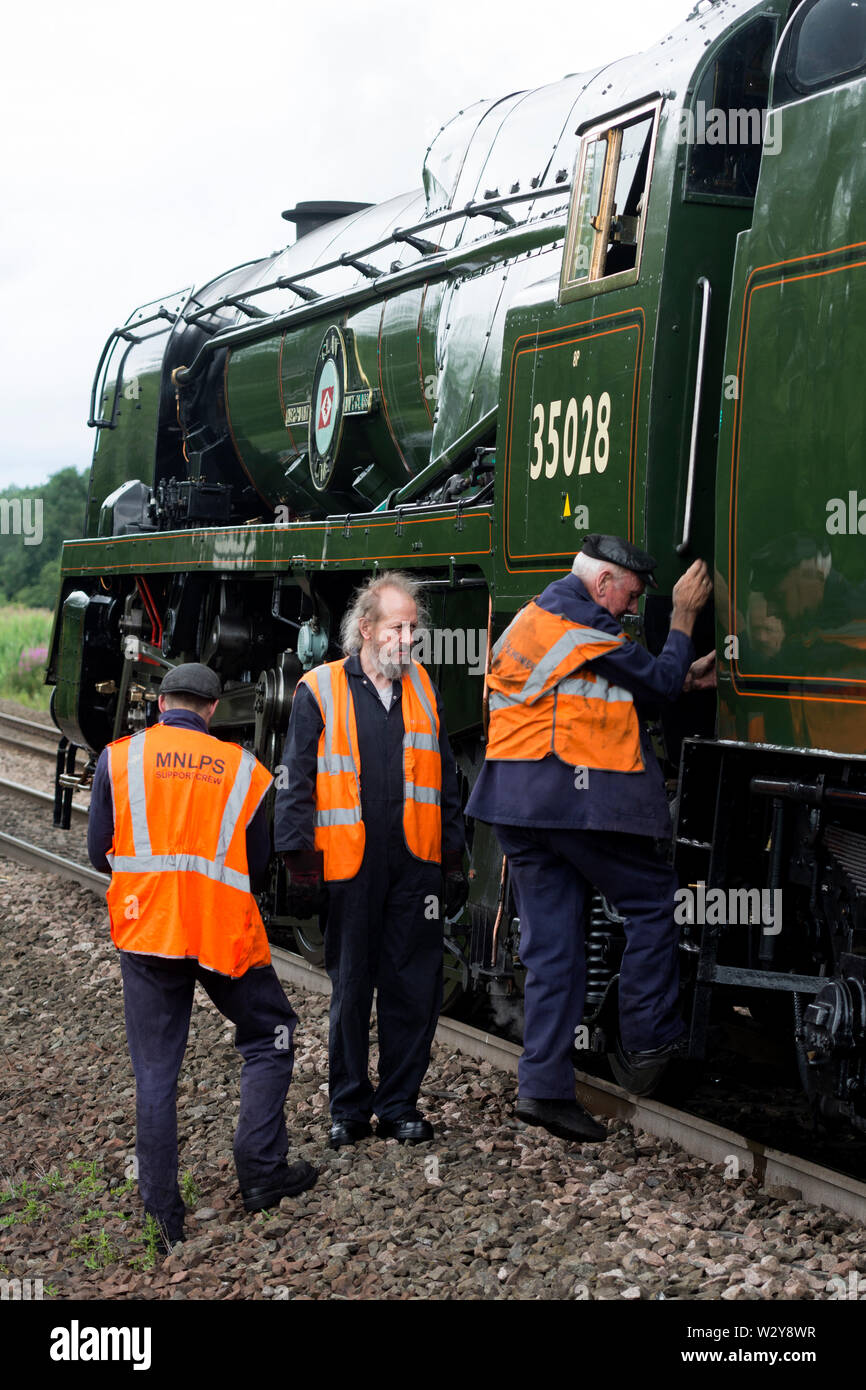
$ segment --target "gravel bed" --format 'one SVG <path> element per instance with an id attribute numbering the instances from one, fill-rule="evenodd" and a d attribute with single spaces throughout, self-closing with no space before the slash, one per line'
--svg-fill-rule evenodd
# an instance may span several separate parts
<path id="1" fill-rule="evenodd" d="M 6 698 L 0 698 L 0 712 L 12 715 L 41 724 L 56 731 L 55 726 L 48 711 L 34 708 L 16 701 Z"/>
<path id="2" fill-rule="evenodd" d="M 10 793 L 0 788 L 0 830 L 72 860 L 89 865 L 86 846 L 87 836 L 87 818 L 74 814 L 68 831 L 55 829 L 52 824 L 52 806 L 34 801 L 19 794 Z M 33 775 L 17 775 L 7 770 L 4 759 L 0 756 L 0 775 L 41 790 L 49 790 L 38 785 Z"/>
<path id="3" fill-rule="evenodd" d="M 54 794 L 55 762 L 24 751 L 18 751 L 12 744 L 0 743 L 0 777 L 21 783 L 37 790 Z M 0 712 L 10 714 L 44 725 L 51 730 L 58 740 L 60 736 L 47 712 L 36 710 L 7 699 L 0 699 Z M 86 762 L 86 754 L 80 749 L 77 755 L 77 769 L 82 769 Z M 75 801 L 86 803 L 89 798 L 89 793 L 76 792 Z M 31 737 L 21 730 L 22 739 Z"/>
<path id="4" fill-rule="evenodd" d="M 322 1169 L 317 1187 L 270 1213 L 246 1216 L 237 1197 L 231 1151 L 240 1072 L 231 1029 L 200 991 L 179 1088 L 180 1161 L 189 1207 L 186 1243 L 164 1260 L 147 1247 L 133 1182 L 134 1092 L 123 1027 L 120 973 L 101 900 L 83 889 L 0 858 L 0 1011 L 5 1019 L 0 1076 L 0 1276 L 42 1278 L 47 1297 L 173 1299 L 387 1298 L 392 1299 L 824 1299 L 852 1269 L 866 1274 L 866 1228 L 781 1193 L 768 1193 L 619 1122 L 601 1146 L 576 1146 L 520 1125 L 511 1117 L 514 1077 L 436 1045 L 421 1104 L 437 1128 L 434 1143 L 410 1148 L 373 1139 L 340 1154 L 325 1148 L 327 1000 L 296 989 L 291 996 L 301 1019 L 288 1112 L 292 1154 L 315 1162 Z"/>

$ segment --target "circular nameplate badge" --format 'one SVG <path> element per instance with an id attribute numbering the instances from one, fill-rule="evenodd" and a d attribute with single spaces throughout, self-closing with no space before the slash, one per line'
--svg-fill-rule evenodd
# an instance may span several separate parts
<path id="1" fill-rule="evenodd" d="M 316 489 L 323 492 L 329 485 L 333 474 L 342 435 L 343 409 L 346 386 L 346 353 L 343 335 L 339 327 L 331 325 L 326 332 L 320 347 L 313 379 L 309 427 L 309 463 L 311 479 Z"/>

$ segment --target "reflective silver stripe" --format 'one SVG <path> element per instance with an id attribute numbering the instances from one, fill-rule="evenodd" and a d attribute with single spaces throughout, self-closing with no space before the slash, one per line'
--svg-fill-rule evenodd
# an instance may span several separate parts
<path id="1" fill-rule="evenodd" d="M 555 669 L 569 654 L 581 646 L 603 642 L 608 645 L 623 645 L 624 637 L 618 637 L 589 628 L 575 628 L 566 632 L 558 639 L 537 664 L 523 686 L 521 698 L 525 701 L 540 692 Z"/>
<path id="2" fill-rule="evenodd" d="M 404 747 L 409 747 L 439 752 L 440 748 L 438 739 L 433 734 L 425 734 L 410 730 L 405 733 L 404 738 Z"/>
<path id="3" fill-rule="evenodd" d="M 413 748 L 440 751 L 438 738 L 436 732 L 437 728 L 436 717 L 426 693 L 418 666 L 413 662 L 409 667 L 407 673 L 414 691 L 429 722 L 430 733 L 422 733 L 408 729 L 404 732 L 403 745 L 404 754 L 407 749 Z M 406 762 L 404 757 L 404 799 L 437 806 L 441 804 L 441 797 L 438 789 L 419 785 L 406 780 Z"/>
<path id="4" fill-rule="evenodd" d="M 151 844 L 148 826 L 144 772 L 144 742 L 147 731 L 142 731 L 131 738 L 129 742 L 127 762 L 128 798 L 134 850 L 136 855 L 151 854 Z"/>
<path id="5" fill-rule="evenodd" d="M 215 862 L 220 863 L 224 861 L 234 834 L 249 790 L 256 761 L 252 754 L 244 749 L 223 812 L 215 855 Z"/>
<path id="6" fill-rule="evenodd" d="M 610 702 L 632 702 L 633 698 L 631 693 L 624 688 L 612 685 L 603 677 L 598 676 L 594 682 L 579 678 L 567 678 L 558 683 L 556 689 L 559 694 L 571 694 L 600 699 Z"/>
<path id="7" fill-rule="evenodd" d="M 329 667 L 326 665 L 319 668 L 316 672 L 320 699 L 325 721 L 325 747 L 330 752 L 334 747 L 334 699 L 331 681 L 331 673 Z"/>
<path id="8" fill-rule="evenodd" d="M 357 781 L 357 770 L 353 754 L 345 755 L 334 752 L 335 720 L 335 704 L 330 669 L 325 665 L 316 670 L 319 686 L 319 694 L 325 722 L 324 736 L 325 752 L 317 758 L 317 772 L 332 775 L 344 772 L 354 773 Z M 347 689 L 346 706 L 346 743 L 351 751 L 352 746 L 350 734 L 349 703 L 352 699 L 351 691 Z"/>
<path id="9" fill-rule="evenodd" d="M 342 772 L 355 772 L 355 764 L 352 756 L 339 755 L 327 752 L 317 758 L 317 772 L 322 773 L 334 774 Z"/>
<path id="10" fill-rule="evenodd" d="M 325 809 L 316 811 L 316 824 L 320 826 L 351 825 L 361 821 L 361 808 L 359 806 L 354 808 Z"/>
<path id="11" fill-rule="evenodd" d="M 133 857 L 115 856 L 111 862 L 113 873 L 155 873 L 196 872 L 209 879 L 248 893 L 250 889 L 249 876 L 200 856 L 176 853 L 163 855 L 137 855 Z"/>
<path id="12" fill-rule="evenodd" d="M 408 669 L 408 674 L 415 692 L 428 718 L 431 731 L 436 731 L 436 717 L 428 699 L 422 683 L 420 673 L 416 664 L 412 662 Z"/>
<path id="13" fill-rule="evenodd" d="M 357 766 L 355 765 L 350 726 L 350 714 L 353 709 L 353 698 L 348 678 L 344 671 L 345 689 L 345 723 L 346 745 L 349 749 L 352 762 L 352 767 L 355 777 L 357 799 L 360 807 L 361 792 L 360 783 L 360 778 Z M 357 815 L 360 820 L 360 808 Z M 330 750 L 333 745 L 328 745 Z"/>
<path id="14" fill-rule="evenodd" d="M 420 802 L 428 804 L 437 805 L 441 805 L 441 796 L 439 790 L 435 788 L 418 785 L 419 784 L 410 783 L 406 785 L 405 791 L 407 798 Z"/>
<path id="15" fill-rule="evenodd" d="M 491 690 L 489 694 L 489 709 L 492 711 L 508 707 L 519 702 L 517 699 L 497 691 Z"/>

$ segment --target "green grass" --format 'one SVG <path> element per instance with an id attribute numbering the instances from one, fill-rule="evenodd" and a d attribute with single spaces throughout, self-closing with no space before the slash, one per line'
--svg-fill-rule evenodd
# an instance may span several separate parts
<path id="1" fill-rule="evenodd" d="M 51 633 L 52 613 L 47 609 L 29 609 L 14 605 L 0 605 L 0 697 L 15 700 L 30 707 L 47 710 L 50 690 L 43 685 L 46 664 L 37 657 L 38 649 L 47 648 Z"/>

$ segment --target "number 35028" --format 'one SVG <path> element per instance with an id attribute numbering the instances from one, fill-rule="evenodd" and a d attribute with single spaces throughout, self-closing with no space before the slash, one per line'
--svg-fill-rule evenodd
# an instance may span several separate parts
<path id="1" fill-rule="evenodd" d="M 596 472 L 603 473 L 607 465 L 610 451 L 609 430 L 611 403 L 609 393 L 605 391 L 600 396 L 596 405 L 591 395 L 585 396 L 581 404 L 573 397 L 568 400 L 564 414 L 562 400 L 552 401 L 547 407 L 540 403 L 533 409 L 532 455 L 529 468 L 530 479 L 538 479 L 542 473 L 548 478 L 555 477 L 561 460 L 564 475 L 568 477 L 574 472 L 576 462 L 578 475 L 591 473 L 594 464 Z M 578 450 L 582 435 L 582 446 L 578 464 Z"/>

